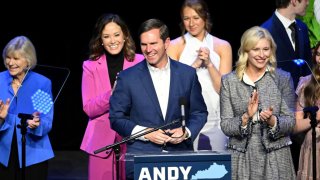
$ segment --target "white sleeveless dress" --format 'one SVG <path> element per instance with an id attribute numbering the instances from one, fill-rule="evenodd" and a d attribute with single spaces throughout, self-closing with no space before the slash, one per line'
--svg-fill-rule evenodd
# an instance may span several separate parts
<path id="1" fill-rule="evenodd" d="M 202 89 L 202 94 L 208 109 L 208 117 L 207 122 L 194 142 L 194 150 L 209 150 L 220 151 L 226 149 L 227 138 L 221 130 L 220 125 L 220 102 L 219 94 L 215 91 L 208 69 L 204 67 L 200 67 L 202 68 L 197 68 L 197 73 Z M 202 42 L 188 33 L 184 35 L 186 43 L 182 53 L 178 61 L 191 66 L 196 59 L 198 54 L 197 51 L 201 47 L 205 47 L 209 48 L 210 52 L 210 58 L 214 66 L 219 70 L 220 62 L 220 56 L 214 51 L 213 46 L 214 48 L 213 36 L 208 33 L 207 34 Z M 201 144 L 201 140 L 199 143 L 199 137 L 200 133 L 208 137 L 210 144 Z M 205 147 L 198 149 L 198 147 Z M 209 143 L 208 142 L 202 142 L 204 143 Z"/>

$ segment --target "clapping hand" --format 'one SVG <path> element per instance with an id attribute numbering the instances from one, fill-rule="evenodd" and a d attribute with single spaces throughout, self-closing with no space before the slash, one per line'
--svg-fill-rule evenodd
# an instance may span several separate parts
<path id="1" fill-rule="evenodd" d="M 203 63 L 202 64 L 206 67 L 211 63 L 210 56 L 210 50 L 206 47 L 201 47 L 198 51 L 198 55 L 199 59 L 201 59 Z"/>
<path id="2" fill-rule="evenodd" d="M 33 119 L 31 121 L 31 119 L 27 121 L 28 125 L 28 126 L 30 129 L 34 129 L 38 127 L 40 124 L 40 116 L 39 118 L 40 113 L 39 112 L 35 112 L 31 115 L 33 115 Z"/>
<path id="3" fill-rule="evenodd" d="M 273 116 L 273 108 L 272 106 L 267 109 L 260 112 L 260 117 L 261 121 L 267 122 L 266 123 L 270 126 L 274 126 L 276 118 L 277 117 Z"/>
<path id="4" fill-rule="evenodd" d="M 253 115 L 257 112 L 258 108 L 259 97 L 258 94 L 257 90 L 254 90 L 252 93 L 248 103 L 247 114 L 248 112 L 249 117 L 253 117 Z"/>
<path id="5" fill-rule="evenodd" d="M 1 100 L 0 101 L 0 123 L 5 119 L 8 113 L 9 106 L 10 102 L 10 99 L 8 98 L 5 103 Z"/>
<path id="6" fill-rule="evenodd" d="M 192 67 L 197 68 L 201 67 L 202 66 L 207 67 L 211 64 L 210 55 L 210 50 L 206 47 L 200 47 L 198 51 L 197 49 L 198 56 L 197 54 L 197 59 L 195 61 L 192 65 Z"/>

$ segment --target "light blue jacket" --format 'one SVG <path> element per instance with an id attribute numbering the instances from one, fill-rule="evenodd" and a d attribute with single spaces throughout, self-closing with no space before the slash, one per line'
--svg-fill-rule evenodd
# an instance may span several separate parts
<path id="1" fill-rule="evenodd" d="M 11 102 L 7 116 L 2 124 L 0 124 L 0 163 L 7 167 L 8 165 L 13 137 L 14 129 L 16 129 L 16 139 L 18 146 L 19 159 L 20 167 L 22 167 L 22 153 L 21 132 L 17 125 L 20 124 L 20 119 L 17 114 L 22 113 L 31 114 L 36 111 L 33 105 L 31 98 L 39 89 L 46 93 L 52 98 L 51 85 L 51 81 L 47 78 L 37 73 L 30 71 L 25 78 L 18 92 L 16 97 L 14 97 L 14 93 L 11 85 L 12 77 L 8 71 L 0 72 L 0 99 L 4 101 L 8 98 L 10 98 Z M 54 157 L 53 151 L 49 139 L 48 134 L 52 128 L 53 114 L 53 104 L 49 111 L 40 114 L 40 126 L 34 129 L 27 128 L 26 141 L 26 167 L 49 159 Z"/>

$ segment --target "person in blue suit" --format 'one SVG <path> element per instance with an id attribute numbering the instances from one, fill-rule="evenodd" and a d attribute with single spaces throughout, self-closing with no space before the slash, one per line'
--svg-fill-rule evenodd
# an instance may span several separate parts
<path id="1" fill-rule="evenodd" d="M 184 104 L 185 110 L 186 127 L 184 132 L 180 122 L 137 138 L 135 141 L 127 143 L 127 153 L 140 153 L 170 151 L 186 151 L 193 150 L 193 141 L 196 137 L 206 122 L 208 113 L 201 91 L 201 86 L 194 68 L 171 59 L 166 55 L 166 50 L 170 44 L 169 31 L 166 25 L 161 21 L 157 19 L 150 19 L 142 23 L 139 30 L 141 50 L 146 59 L 132 67 L 120 72 L 117 78 L 116 85 L 110 100 L 110 120 L 113 129 L 118 132 L 121 136 L 126 137 L 165 125 L 177 119 L 181 118 L 183 109 L 180 104 Z M 132 178 L 134 168 L 127 163 L 126 167 L 127 179 Z M 186 102 L 181 103 L 181 99 Z"/>
<path id="2" fill-rule="evenodd" d="M 311 61 L 312 53 L 308 33 L 308 29 L 305 23 L 295 17 L 300 16 L 304 16 L 306 12 L 306 9 L 309 3 L 308 0 L 275 0 L 276 4 L 276 9 L 274 13 L 268 20 L 264 22 L 261 26 L 267 29 L 271 34 L 277 46 L 276 52 L 276 56 L 277 62 L 278 67 L 286 71 L 290 72 L 293 79 L 295 90 L 298 84 L 300 76 L 305 76 L 310 74 L 311 70 L 306 63 L 308 63 L 311 68 L 312 64 Z M 300 133 L 291 136 L 293 144 L 291 146 L 292 157 L 294 162 L 295 167 L 296 171 L 298 167 L 299 155 L 300 147 L 304 139 L 304 135 Z M 304 64 L 297 65 L 295 59 L 300 59 L 304 60 Z M 290 28 L 291 23 L 295 27 L 292 31 Z M 291 34 L 294 30 L 295 34 Z"/>
<path id="3" fill-rule="evenodd" d="M 276 4 L 276 9 L 274 13 L 268 20 L 264 22 L 261 26 L 267 29 L 271 34 L 273 38 L 277 45 L 276 58 L 278 63 L 278 67 L 286 71 L 290 72 L 294 82 L 295 89 L 300 77 L 310 74 L 310 69 L 306 65 L 298 66 L 293 60 L 297 59 L 301 59 L 308 63 L 312 67 L 311 58 L 312 54 L 308 32 L 308 28 L 305 23 L 295 17 L 305 15 L 308 4 L 308 0 L 299 0 L 295 1 L 287 0 L 275 0 Z M 295 23 L 295 35 L 293 38 L 291 35 L 292 31 L 290 28 L 291 23 Z"/>
<path id="4" fill-rule="evenodd" d="M 4 48 L 2 56 L 7 70 L 0 73 L 0 180 L 19 180 L 23 177 L 27 180 L 46 180 L 48 172 L 48 160 L 55 157 L 49 140 L 48 134 L 52 128 L 53 114 L 53 108 L 51 88 L 51 81 L 47 78 L 31 70 L 36 66 L 37 61 L 35 48 L 30 40 L 24 36 L 17 36 L 10 41 Z M 25 173 L 22 175 L 22 136 L 21 131 L 17 125 L 22 123 L 18 113 L 23 113 L 33 115 L 32 119 L 26 119 L 26 132 L 25 136 L 26 146 Z M 37 92 L 45 97 L 47 103 L 43 107 L 48 109 L 42 108 L 35 110 L 38 105 L 33 103 L 32 97 L 37 98 Z"/>

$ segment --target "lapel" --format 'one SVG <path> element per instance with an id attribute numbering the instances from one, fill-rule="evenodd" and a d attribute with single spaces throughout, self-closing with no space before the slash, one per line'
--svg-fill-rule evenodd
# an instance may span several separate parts
<path id="1" fill-rule="evenodd" d="M 142 85 L 147 93 L 147 95 L 150 99 L 152 103 L 152 104 L 155 108 L 160 117 L 164 118 L 163 117 L 160 106 L 159 101 L 158 101 L 156 93 L 152 80 L 149 70 L 147 66 L 147 62 L 145 59 L 143 64 L 142 62 L 140 67 L 139 65 L 139 68 L 140 72 L 138 76 L 142 83 Z"/>
<path id="2" fill-rule="evenodd" d="M 302 58 L 302 60 L 304 56 L 305 57 L 302 52 L 304 52 L 303 48 L 304 49 L 303 43 L 304 45 L 303 40 L 304 42 L 303 32 L 300 26 L 300 24 L 297 20 L 296 22 L 297 31 L 296 36 L 297 41 L 295 42 L 299 43 L 297 45 L 296 54 L 297 58 Z"/>
<path id="3" fill-rule="evenodd" d="M 275 14 L 273 14 L 273 22 L 275 30 L 275 31 L 272 35 L 273 37 L 277 37 L 275 38 L 274 38 L 279 48 L 279 50 L 287 53 L 290 52 L 290 54 L 294 54 L 294 50 L 291 44 L 291 42 L 284 26 Z M 282 44 L 281 41 L 284 41 Z M 283 44 L 282 46 L 280 45 Z M 278 48 L 277 49 L 278 51 Z"/>
<path id="4" fill-rule="evenodd" d="M 8 88 L 10 93 L 12 96 L 13 97 L 14 96 L 14 92 L 12 87 L 11 84 L 11 83 L 13 79 L 8 70 L 6 72 L 6 81 L 4 82 L 8 82 L 4 84 L 10 87 Z M 13 100 L 11 97 L 11 102 Z"/>
<path id="5" fill-rule="evenodd" d="M 126 58 L 124 58 L 123 69 L 122 67 L 123 70 L 129 68 L 133 62 L 129 62 Z"/>
<path id="6" fill-rule="evenodd" d="M 165 118 L 166 122 L 167 122 L 174 120 L 172 118 L 175 111 L 176 104 L 178 103 L 179 89 L 179 85 L 181 85 L 180 81 L 182 81 L 182 79 L 180 79 L 178 65 L 177 67 L 176 61 L 172 60 L 169 57 L 170 61 L 170 79 L 169 96 L 167 110 L 166 116 Z"/>
<path id="7" fill-rule="evenodd" d="M 102 88 L 105 89 L 112 89 L 111 86 L 109 75 L 107 62 L 106 61 L 106 57 L 107 56 L 103 55 L 97 60 L 96 67 L 96 71 L 99 75 L 99 83 L 101 83 Z"/>

